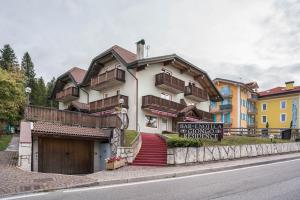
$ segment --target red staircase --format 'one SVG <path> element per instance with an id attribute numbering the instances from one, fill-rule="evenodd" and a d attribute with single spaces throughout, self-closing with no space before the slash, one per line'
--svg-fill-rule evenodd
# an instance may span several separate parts
<path id="1" fill-rule="evenodd" d="M 167 165 L 167 146 L 165 141 L 159 136 L 155 134 L 147 134 L 143 133 L 141 134 L 142 140 L 142 145 L 140 150 L 138 154 L 132 164 L 134 165 L 151 166 L 163 166 Z"/>

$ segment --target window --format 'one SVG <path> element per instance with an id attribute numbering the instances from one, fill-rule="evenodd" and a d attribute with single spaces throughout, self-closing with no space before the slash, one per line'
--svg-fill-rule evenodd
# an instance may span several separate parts
<path id="1" fill-rule="evenodd" d="M 211 102 L 211 108 L 216 108 L 217 104 L 216 102 L 212 101 Z"/>
<path id="2" fill-rule="evenodd" d="M 281 113 L 280 118 L 281 123 L 282 122 L 286 122 L 286 114 L 285 113 Z"/>
<path id="3" fill-rule="evenodd" d="M 268 104 L 264 103 L 262 105 L 262 111 L 266 111 L 267 109 L 267 105 Z"/>
<path id="4" fill-rule="evenodd" d="M 170 95 L 166 93 L 161 93 L 161 98 L 168 100 L 171 100 L 171 95 Z"/>
<path id="5" fill-rule="evenodd" d="M 145 118 L 145 126 L 148 127 L 153 128 L 157 128 L 157 117 L 153 116 L 146 115 Z"/>
<path id="6" fill-rule="evenodd" d="M 286 109 L 286 101 L 284 100 L 280 102 L 280 108 L 282 109 Z"/>
<path id="7" fill-rule="evenodd" d="M 267 123 L 267 116 L 262 116 L 262 123 L 265 124 Z"/>

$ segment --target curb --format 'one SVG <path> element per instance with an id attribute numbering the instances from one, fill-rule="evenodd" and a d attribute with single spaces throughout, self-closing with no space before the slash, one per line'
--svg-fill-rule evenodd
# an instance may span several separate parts
<path id="1" fill-rule="evenodd" d="M 170 173 L 158 175 L 151 176 L 137 177 L 125 179 L 121 179 L 102 181 L 98 181 L 98 186 L 105 186 L 110 185 L 123 184 L 130 183 L 147 181 L 163 179 L 169 178 L 182 177 L 200 174 L 204 174 L 213 172 L 217 172 L 230 170 L 237 169 L 254 166 L 258 166 L 273 163 L 281 162 L 285 161 L 292 160 L 300 159 L 300 155 L 295 157 L 278 159 L 275 160 L 263 161 L 255 163 L 244 164 L 232 166 L 215 168 L 207 169 L 201 169 L 197 170 L 189 171 L 174 173 Z"/>

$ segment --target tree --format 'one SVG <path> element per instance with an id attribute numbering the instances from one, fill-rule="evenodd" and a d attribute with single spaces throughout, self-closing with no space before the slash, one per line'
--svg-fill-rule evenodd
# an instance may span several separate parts
<path id="1" fill-rule="evenodd" d="M 47 105 L 45 106 L 52 107 L 56 107 L 57 109 L 58 105 L 58 102 L 48 98 L 52 97 L 51 96 L 51 94 L 54 88 L 56 81 L 55 77 L 53 77 L 50 82 L 47 83 Z"/>
<path id="2" fill-rule="evenodd" d="M 13 49 L 11 48 L 9 44 L 5 44 L 7 45 L 4 45 L 3 49 L 0 50 L 1 55 L 0 58 L 0 64 L 1 68 L 5 70 L 9 70 L 11 71 L 16 69 L 18 65 L 17 57 L 16 56 Z"/>
<path id="3" fill-rule="evenodd" d="M 26 77 L 26 87 L 28 87 L 33 88 L 35 79 L 35 75 L 36 75 L 34 71 L 34 65 L 28 52 L 26 52 L 23 57 L 22 60 L 21 65 L 21 69 L 23 70 Z"/>
<path id="4" fill-rule="evenodd" d="M 35 79 L 34 84 L 32 88 L 31 99 L 30 103 L 34 105 L 45 106 L 46 106 L 47 102 L 47 90 L 44 81 L 42 77 Z"/>
<path id="5" fill-rule="evenodd" d="M 10 123 L 16 122 L 22 118 L 22 114 L 26 103 L 26 99 L 24 83 L 24 74 L 20 71 L 8 71 L 1 68 L 0 69 L 0 119 L 7 121 Z"/>

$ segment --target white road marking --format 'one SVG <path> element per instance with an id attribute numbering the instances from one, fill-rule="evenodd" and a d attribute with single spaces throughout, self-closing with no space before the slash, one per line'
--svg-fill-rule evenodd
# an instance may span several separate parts
<path id="1" fill-rule="evenodd" d="M 49 193 L 34 193 L 36 194 L 31 194 L 16 196 L 4 198 L 0 198 L 0 200 L 7 200 L 20 199 L 24 198 L 33 197 L 46 195 Z"/>
<path id="2" fill-rule="evenodd" d="M 223 173 L 232 172 L 236 171 L 249 169 L 253 168 L 257 168 L 267 166 L 285 163 L 291 162 L 298 161 L 300 160 L 300 158 L 291 160 L 276 162 L 267 164 L 259 165 L 252 166 L 239 168 L 235 169 L 227 170 L 212 172 L 200 174 L 191 175 L 179 177 L 167 178 L 160 179 L 154 180 L 145 181 L 129 183 L 118 184 L 103 186 L 98 186 L 85 188 L 71 189 L 61 191 L 64 193 L 79 192 L 94 190 L 112 188 L 129 186 L 143 184 L 161 182 L 168 181 L 172 181 L 189 178 L 193 177 L 197 177 L 210 175 Z"/>

